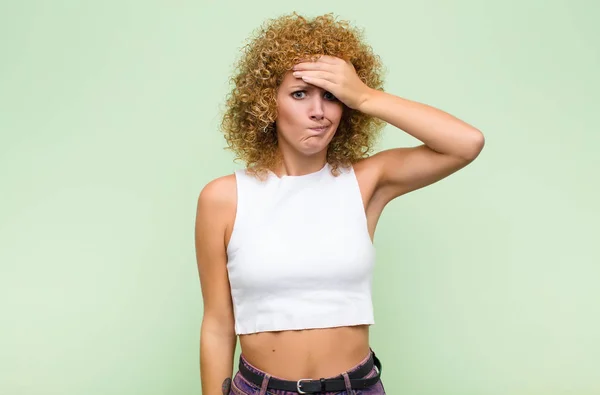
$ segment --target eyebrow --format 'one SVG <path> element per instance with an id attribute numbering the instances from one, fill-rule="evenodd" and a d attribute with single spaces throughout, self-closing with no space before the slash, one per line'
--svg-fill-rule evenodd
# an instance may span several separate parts
<path id="1" fill-rule="evenodd" d="M 289 87 L 289 89 L 299 89 L 297 88 L 304 89 L 311 88 L 311 86 L 307 84 L 297 84 Z"/>

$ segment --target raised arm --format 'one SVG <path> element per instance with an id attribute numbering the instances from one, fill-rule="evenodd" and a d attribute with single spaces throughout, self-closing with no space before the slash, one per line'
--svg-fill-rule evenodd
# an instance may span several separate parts
<path id="1" fill-rule="evenodd" d="M 382 120 L 404 131 L 422 142 L 420 146 L 408 148 L 399 148 L 383 151 L 362 161 L 363 168 L 367 168 L 377 182 L 373 195 L 382 205 L 398 196 L 434 183 L 448 176 L 466 166 L 476 158 L 484 147 L 484 136 L 479 130 L 465 122 L 439 109 L 368 87 L 357 75 L 353 66 L 350 62 L 331 56 L 323 55 L 315 62 L 303 62 L 294 66 L 294 76 L 308 83 L 322 88 L 332 93 L 341 101 L 349 107 Z"/>
<path id="2" fill-rule="evenodd" d="M 203 316 L 200 334 L 200 370 L 202 391 L 204 395 L 222 395 L 221 387 L 224 380 L 231 377 L 233 372 L 233 360 L 236 342 L 234 327 L 234 317 L 227 271 L 226 238 L 235 209 L 236 202 L 235 179 L 233 175 L 214 180 L 205 186 L 199 196 L 195 229 L 195 248 L 203 300 Z"/>
<path id="3" fill-rule="evenodd" d="M 398 148 L 382 151 L 365 160 L 377 171 L 375 177 L 378 181 L 375 195 L 385 203 L 399 196 L 434 183 L 448 176 L 466 166 L 478 157 L 484 146 L 484 136 L 479 130 L 465 122 L 443 111 L 428 105 L 408 100 L 388 93 L 371 90 L 367 100 L 363 101 L 359 110 L 379 118 L 420 140 L 424 144 L 414 147 Z"/>

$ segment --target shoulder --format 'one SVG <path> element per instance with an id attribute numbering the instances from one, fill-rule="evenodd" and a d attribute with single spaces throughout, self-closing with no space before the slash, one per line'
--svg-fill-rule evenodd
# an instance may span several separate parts
<path id="1" fill-rule="evenodd" d="M 376 155 L 361 159 L 353 164 L 353 168 L 356 175 L 360 178 L 369 178 L 374 179 L 378 175 L 381 161 L 377 157 Z"/>
<path id="2" fill-rule="evenodd" d="M 212 180 L 205 185 L 200 192 L 199 200 L 211 204 L 221 204 L 228 200 L 230 200 L 232 195 L 235 195 L 236 189 L 236 178 L 235 174 L 230 174 Z"/>
<path id="3" fill-rule="evenodd" d="M 383 150 L 374 154 L 374 155 L 361 159 L 354 165 L 355 172 L 362 174 L 376 182 L 378 181 L 386 167 L 392 159 L 399 160 L 397 159 L 405 156 L 416 148 L 402 148 L 398 148 Z"/>
<path id="4" fill-rule="evenodd" d="M 414 151 L 421 148 L 396 148 L 381 151 L 371 156 L 361 159 L 353 165 L 354 169 L 363 197 L 369 206 L 373 205 L 382 209 L 391 199 L 400 194 L 388 193 L 385 187 L 385 182 L 386 169 L 401 167 L 399 164 L 403 162 L 405 157 Z"/>
<path id="5" fill-rule="evenodd" d="M 353 164 L 353 168 L 358 182 L 361 188 L 367 191 L 371 191 L 370 196 L 377 186 L 380 175 L 381 162 L 377 156 L 369 156 L 371 157 L 364 158 Z"/>
<path id="6" fill-rule="evenodd" d="M 236 178 L 235 174 L 230 174 L 212 180 L 205 185 L 200 192 L 198 198 L 198 214 L 213 217 L 221 217 L 235 209 L 237 201 L 237 191 Z"/>

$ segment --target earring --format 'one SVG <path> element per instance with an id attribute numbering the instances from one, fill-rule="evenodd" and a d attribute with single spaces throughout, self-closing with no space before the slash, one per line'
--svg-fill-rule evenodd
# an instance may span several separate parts
<path id="1" fill-rule="evenodd" d="M 270 124 L 268 125 L 263 128 L 263 133 L 268 133 L 273 130 L 273 124 Z"/>

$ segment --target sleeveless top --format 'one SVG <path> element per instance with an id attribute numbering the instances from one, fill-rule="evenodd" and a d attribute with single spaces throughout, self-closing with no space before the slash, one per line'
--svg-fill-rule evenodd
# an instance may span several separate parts
<path id="1" fill-rule="evenodd" d="M 338 176 L 331 175 L 331 166 L 327 163 L 321 170 L 306 175 L 278 177 L 271 171 L 266 180 L 262 181 L 246 173 L 245 169 L 235 171 L 237 187 L 237 211 L 234 225 L 227 249 L 227 266 L 234 312 L 236 334 L 374 324 L 372 301 L 372 276 L 375 260 L 375 250 L 368 232 L 366 217 L 358 184 L 353 167 L 341 168 Z"/>

